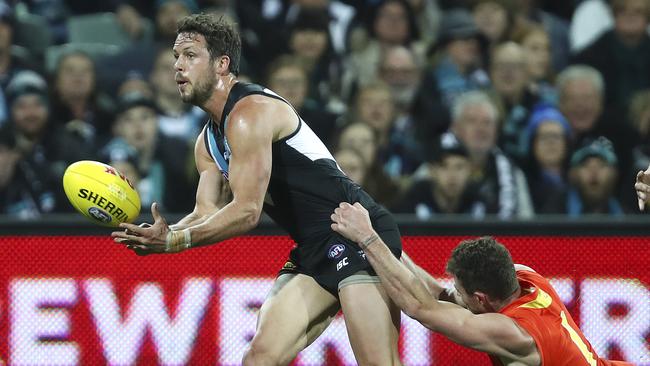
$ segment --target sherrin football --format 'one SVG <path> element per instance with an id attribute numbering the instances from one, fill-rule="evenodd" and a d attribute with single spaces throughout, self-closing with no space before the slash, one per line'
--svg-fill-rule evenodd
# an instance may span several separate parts
<path id="1" fill-rule="evenodd" d="M 141 206 L 139 195 L 129 180 L 117 170 L 109 165 L 94 161 L 79 161 L 70 165 L 66 170 L 63 177 L 63 186 L 67 197 L 76 210 L 94 222 L 106 226 L 116 227 L 123 222 L 132 222 L 139 214 Z"/>

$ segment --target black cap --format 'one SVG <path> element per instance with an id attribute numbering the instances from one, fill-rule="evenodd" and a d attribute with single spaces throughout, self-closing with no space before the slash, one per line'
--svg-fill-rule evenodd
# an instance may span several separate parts
<path id="1" fill-rule="evenodd" d="M 40 75 L 32 71 L 26 70 L 19 72 L 13 76 L 8 85 L 5 92 L 6 94 L 8 105 L 11 107 L 16 100 L 23 95 L 34 94 L 38 95 L 46 105 L 48 102 L 48 94 L 47 83 Z"/>
<path id="2" fill-rule="evenodd" d="M 601 136 L 578 149 L 572 155 L 570 163 L 572 167 L 582 164 L 587 158 L 596 157 L 601 159 L 609 165 L 615 166 L 618 164 L 618 160 L 613 148 L 611 141 L 605 137 Z"/>
<path id="3" fill-rule="evenodd" d="M 127 93 L 121 96 L 117 104 L 117 114 L 119 115 L 123 113 L 132 108 L 139 107 L 146 107 L 154 110 L 157 114 L 161 112 L 154 101 L 146 96 L 139 92 L 136 91 Z"/>
<path id="4" fill-rule="evenodd" d="M 446 132 L 439 136 L 430 147 L 428 157 L 429 162 L 434 163 L 440 163 L 447 157 L 451 155 L 459 156 L 469 158 L 469 153 L 465 146 L 458 140 L 456 136 L 449 132 Z"/>

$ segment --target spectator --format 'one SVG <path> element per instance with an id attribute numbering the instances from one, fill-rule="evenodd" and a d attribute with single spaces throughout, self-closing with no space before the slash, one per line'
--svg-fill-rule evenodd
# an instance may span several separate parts
<path id="1" fill-rule="evenodd" d="M 540 26 L 533 25 L 524 28 L 512 36 L 513 40 L 523 47 L 528 78 L 528 90 L 545 102 L 550 103 L 557 103 L 557 93 L 553 85 L 554 77 L 555 77 L 551 62 L 551 50 L 550 39 L 545 29 Z"/>
<path id="2" fill-rule="evenodd" d="M 542 104 L 534 109 L 528 123 L 526 133 L 528 144 L 528 158 L 525 168 L 526 176 L 534 207 L 536 212 L 541 212 L 548 197 L 554 196 L 567 189 L 567 175 L 571 146 L 571 129 L 565 117 L 554 106 Z"/>
<path id="3" fill-rule="evenodd" d="M 396 108 L 388 85 L 379 81 L 367 85 L 361 88 L 356 99 L 354 111 L 355 111 L 354 121 L 363 123 L 373 128 L 377 138 L 378 149 L 376 153 L 376 161 L 383 169 L 386 174 L 396 179 L 413 172 L 419 164 L 419 156 L 420 152 L 416 143 L 411 126 L 407 123 L 396 124 Z"/>
<path id="4" fill-rule="evenodd" d="M 359 151 L 353 148 L 348 147 L 346 148 L 341 148 L 335 151 L 334 157 L 341 170 L 353 181 L 359 184 L 365 181 L 368 170 L 368 165 Z"/>
<path id="5" fill-rule="evenodd" d="M 9 119 L 10 112 L 7 103 L 5 92 L 10 80 L 19 72 L 25 70 L 33 69 L 29 62 L 12 51 L 12 46 L 14 35 L 15 19 L 12 8 L 4 2 L 0 2 L 0 126 Z"/>
<path id="6" fill-rule="evenodd" d="M 153 100 L 148 99 L 139 94 L 126 94 L 119 102 L 117 119 L 113 128 L 114 136 L 102 150 L 101 155 L 104 161 L 110 162 L 123 161 L 133 162 L 139 177 L 139 183 L 137 187 L 143 207 L 147 207 L 153 202 L 158 202 L 167 212 L 179 212 L 191 209 L 193 200 L 193 192 L 191 188 L 186 167 L 189 161 L 190 148 L 186 141 L 177 138 L 167 137 L 158 133 L 158 124 L 157 109 Z"/>
<path id="7" fill-rule="evenodd" d="M 484 39 L 469 12 L 457 9 L 444 13 L 439 38 L 430 51 L 433 57 L 431 65 L 425 69 L 420 87 L 416 95 L 413 110 L 418 135 L 423 142 L 430 141 L 447 129 L 450 123 L 449 110 L 455 99 L 461 94 L 468 91 L 480 89 L 489 85 L 489 79 L 486 72 L 482 68 L 481 45 Z"/>
<path id="8" fill-rule="evenodd" d="M 270 67 L 267 83 L 267 86 L 272 90 L 289 101 L 311 128 L 327 146 L 331 146 L 338 116 L 325 110 L 319 103 L 308 97 L 309 93 L 309 85 L 307 77 L 307 73 L 300 59 L 294 56 L 288 55 L 284 55 L 275 60 Z"/>
<path id="9" fill-rule="evenodd" d="M 540 25 L 548 32 L 551 42 L 551 56 L 553 69 L 558 70 L 564 69 L 568 63 L 570 54 L 569 37 L 569 26 L 567 22 L 559 17 L 541 9 L 539 0 L 517 0 L 516 2 L 518 11 L 516 15 L 516 27 L 525 27 L 531 23 Z"/>
<path id="10" fill-rule="evenodd" d="M 478 0 L 472 7 L 472 13 L 477 26 L 492 46 L 504 42 L 508 40 L 514 26 L 515 5 L 512 0 Z"/>
<path id="11" fill-rule="evenodd" d="M 328 16 L 329 20 L 328 29 L 329 27 L 329 35 L 333 48 L 337 54 L 341 55 L 346 53 L 346 40 L 349 26 L 355 15 L 355 9 L 341 1 L 333 0 L 289 0 L 290 4 L 286 12 L 286 24 L 291 26 L 296 19 L 298 13 L 304 10 L 325 12 Z"/>
<path id="12" fill-rule="evenodd" d="M 567 119 L 572 129 L 574 138 L 573 146 L 581 146 L 599 136 L 606 136 L 613 142 L 621 171 L 628 171 L 631 164 L 631 146 L 630 141 L 635 141 L 628 123 L 615 123 L 621 119 L 620 114 L 604 105 L 605 89 L 604 81 L 600 73 L 592 67 L 584 65 L 572 65 L 561 72 L 556 79 L 556 86 L 558 91 L 560 111 Z M 626 189 L 622 185 L 620 189 Z"/>
<path id="13" fill-rule="evenodd" d="M 650 62 L 650 37 L 647 32 L 650 14 L 650 2 L 646 0 L 613 0 L 611 3 L 614 16 L 614 29 L 604 33 L 592 44 L 576 55 L 574 62 L 586 64 L 592 66 L 602 74 L 605 82 L 605 100 L 608 106 L 624 111 L 627 106 L 627 102 L 635 92 L 650 87 L 650 70 L 648 66 Z"/>
<path id="14" fill-rule="evenodd" d="M 569 189 L 559 196 L 547 198 L 547 205 L 542 212 L 549 213 L 563 213 L 573 217 L 591 214 L 603 214 L 615 216 L 621 216 L 624 212 L 615 195 L 616 180 L 618 176 L 617 159 L 611 144 L 606 138 L 600 137 L 579 149 L 571 156 L 570 183 Z"/>
<path id="15" fill-rule="evenodd" d="M 44 213 L 48 213 L 71 208 L 65 201 L 60 183 L 63 171 L 57 172 L 57 133 L 50 133 L 48 122 L 49 114 L 47 96 L 47 88 L 44 80 L 29 70 L 14 75 L 6 90 L 11 113 L 9 122 L 2 128 L 0 135 L 3 142 L 3 160 L 9 165 L 3 168 L 3 186 L 1 190 L 0 211 L 25 219 L 35 218 Z M 69 150 L 77 146 L 67 146 Z"/>
<path id="16" fill-rule="evenodd" d="M 318 10 L 302 9 L 292 26 L 288 40 L 290 53 L 300 59 L 309 76 L 309 84 L 310 98 L 325 106 L 330 102 L 330 98 L 338 98 L 340 79 L 342 73 L 341 66 L 333 50 L 328 30 L 329 16 L 326 10 Z"/>
<path id="17" fill-rule="evenodd" d="M 174 78 L 174 69 L 175 59 L 173 54 L 168 50 L 163 50 L 158 53 L 154 63 L 154 67 L 149 79 L 154 91 L 154 97 L 157 108 L 159 112 L 158 121 L 160 132 L 166 136 L 179 138 L 189 142 L 193 142 L 200 132 L 207 118 L 206 114 L 199 108 L 183 102 L 179 95 L 178 86 Z"/>
<path id="18" fill-rule="evenodd" d="M 362 175 L 364 180 L 356 182 L 378 202 L 386 206 L 390 206 L 395 199 L 399 196 L 400 188 L 390 177 L 385 174 L 376 156 L 378 148 L 376 133 L 370 126 L 364 123 L 353 123 L 344 127 L 340 133 L 335 151 L 346 149 L 353 149 L 359 151 L 365 163 L 366 173 Z"/>
<path id="19" fill-rule="evenodd" d="M 75 133 L 84 141 L 90 143 L 100 143 L 106 140 L 110 134 L 110 126 L 112 119 L 112 104 L 105 95 L 101 94 L 96 82 L 95 64 L 88 54 L 78 51 L 74 51 L 63 55 L 58 60 L 53 78 L 52 91 L 52 111 L 53 125 L 57 128 L 63 128 Z"/>
<path id="20" fill-rule="evenodd" d="M 487 213 L 497 214 L 500 218 L 505 219 L 516 217 L 530 217 L 533 213 L 532 205 L 525 177 L 521 170 L 503 154 L 496 144 L 498 136 L 498 112 L 496 107 L 486 94 L 478 91 L 473 91 L 460 96 L 455 103 L 452 110 L 452 124 L 450 129 L 467 148 L 472 165 L 472 180 L 478 187 L 478 191 L 482 200 L 486 203 Z"/>
<path id="21" fill-rule="evenodd" d="M 438 215 L 453 214 L 465 214 L 470 215 L 474 218 L 482 218 L 485 213 L 485 206 L 476 196 L 476 191 L 470 188 L 470 178 L 472 170 L 468 152 L 452 133 L 445 133 L 436 143 L 426 165 L 427 174 L 425 179 L 415 181 L 398 202 L 391 210 L 397 213 L 404 213 L 415 214 L 419 220 L 429 220 Z"/>
<path id="22" fill-rule="evenodd" d="M 135 71 L 133 71 L 128 73 L 126 78 L 120 85 L 117 92 L 117 97 L 119 98 L 124 95 L 130 93 L 136 92 L 141 94 L 148 98 L 153 99 L 154 97 L 154 92 L 151 85 L 145 80 L 141 74 Z"/>
<path id="23" fill-rule="evenodd" d="M 525 131 L 532 108 L 539 100 L 538 96 L 534 94 L 527 88 L 529 81 L 528 75 L 526 71 L 525 52 L 521 46 L 513 42 L 507 42 L 497 46 L 493 49 L 490 70 L 490 75 L 492 80 L 495 100 L 498 104 L 504 117 L 499 143 L 505 154 L 521 164 L 525 158 L 527 145 Z"/>
<path id="24" fill-rule="evenodd" d="M 377 77 L 387 83 L 390 88 L 391 94 L 400 117 L 408 118 L 415 95 L 419 86 L 420 79 L 422 72 L 422 67 L 420 62 L 414 52 L 409 48 L 402 46 L 395 46 L 387 49 L 381 55 L 379 71 Z"/>
<path id="25" fill-rule="evenodd" d="M 411 49 L 418 55 L 422 53 L 422 49 L 416 43 L 419 34 L 412 8 L 406 0 L 386 0 L 378 3 L 376 7 L 372 8 L 367 22 L 366 31 L 369 37 L 366 43 L 359 49 L 353 51 L 350 57 L 350 68 L 349 72 L 359 84 L 363 85 L 370 82 L 377 77 L 380 66 L 382 55 L 387 49 L 397 46 L 403 46 Z"/>

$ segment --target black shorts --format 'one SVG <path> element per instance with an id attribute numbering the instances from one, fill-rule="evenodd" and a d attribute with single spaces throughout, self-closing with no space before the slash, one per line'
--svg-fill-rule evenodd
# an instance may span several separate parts
<path id="1" fill-rule="evenodd" d="M 334 295 L 338 297 L 338 285 L 340 281 L 360 271 L 364 270 L 373 275 L 376 274 L 366 259 L 365 254 L 357 244 L 332 231 L 330 235 L 318 242 L 312 243 L 300 243 L 290 252 L 289 259 L 280 271 L 278 275 L 288 273 L 300 273 L 313 277 L 319 285 Z M 391 214 L 384 208 L 376 204 L 368 209 L 373 227 L 383 241 L 397 258 L 401 257 L 402 246 L 400 232 Z"/>

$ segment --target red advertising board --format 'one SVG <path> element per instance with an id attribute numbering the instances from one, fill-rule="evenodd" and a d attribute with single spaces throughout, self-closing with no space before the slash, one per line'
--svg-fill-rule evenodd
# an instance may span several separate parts
<path id="1" fill-rule="evenodd" d="M 6 237 L 0 239 L 0 365 L 159 365 L 237 365 L 254 331 L 256 312 L 292 245 L 286 236 L 253 236 L 237 238 L 214 246 L 195 249 L 180 254 L 139 257 L 106 237 L 60 236 Z M 509 248 L 515 261 L 530 266 L 549 278 L 587 337 L 601 356 L 630 361 L 640 365 L 650 365 L 650 252 L 647 239 L 640 237 L 504 237 L 497 238 Z M 457 346 L 431 333 L 413 320 L 403 317 L 400 348 L 405 365 L 488 365 L 487 356 Z M 295 365 L 340 365 L 355 364 L 345 333 L 344 320 L 339 316 L 321 337 L 296 359 Z M 445 281 L 444 269 L 447 257 L 462 237 L 404 237 L 404 247 L 415 261 L 438 278 Z"/>

